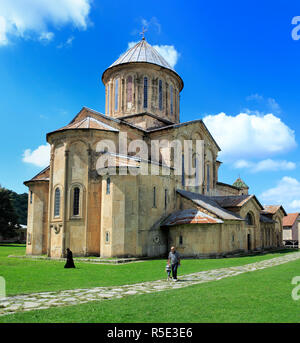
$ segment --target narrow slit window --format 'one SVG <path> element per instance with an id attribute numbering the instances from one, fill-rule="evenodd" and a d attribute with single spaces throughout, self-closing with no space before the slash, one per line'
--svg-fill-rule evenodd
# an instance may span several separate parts
<path id="1" fill-rule="evenodd" d="M 168 191 L 169 190 L 165 189 L 165 209 L 167 209 L 167 201 Z"/>
<path id="2" fill-rule="evenodd" d="M 115 84 L 115 111 L 118 111 L 118 106 L 119 108 L 118 103 L 119 87 L 119 79 L 116 79 Z"/>
<path id="3" fill-rule="evenodd" d="M 162 80 L 159 80 L 159 110 L 162 110 L 163 106 L 163 100 L 162 85 Z"/>
<path id="4" fill-rule="evenodd" d="M 144 106 L 142 107 L 147 108 L 148 106 L 148 78 L 146 77 L 144 77 Z"/>
<path id="5" fill-rule="evenodd" d="M 110 235 L 109 232 L 106 232 L 105 237 L 105 242 L 108 243 L 109 243 L 110 239 Z"/>
<path id="6" fill-rule="evenodd" d="M 60 189 L 58 188 L 55 189 L 54 207 L 54 215 L 55 217 L 59 217 L 60 213 Z"/>
<path id="7" fill-rule="evenodd" d="M 156 187 L 153 187 L 153 207 L 156 207 Z"/>
<path id="8" fill-rule="evenodd" d="M 106 190 L 106 194 L 110 194 L 110 182 L 111 182 L 109 177 L 108 179 L 107 177 Z"/>
<path id="9" fill-rule="evenodd" d="M 182 235 L 180 235 L 179 240 L 179 244 L 182 245 L 183 243 L 183 239 Z"/>
<path id="10" fill-rule="evenodd" d="M 207 165 L 207 192 L 209 192 L 210 188 L 210 167 L 211 166 Z"/>
<path id="11" fill-rule="evenodd" d="M 132 76 L 129 76 L 127 79 L 127 108 L 130 109 L 132 104 Z"/>
<path id="12" fill-rule="evenodd" d="M 80 189 L 77 187 L 75 187 L 73 193 L 73 214 L 74 216 L 79 215 L 79 207 L 80 193 Z"/>
<path id="13" fill-rule="evenodd" d="M 30 192 L 30 204 L 32 204 L 33 197 L 33 193 L 31 190 Z"/>

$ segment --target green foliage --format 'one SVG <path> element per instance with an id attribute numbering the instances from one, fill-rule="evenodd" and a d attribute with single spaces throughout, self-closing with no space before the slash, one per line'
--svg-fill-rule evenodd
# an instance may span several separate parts
<path id="1" fill-rule="evenodd" d="M 15 230 L 18 225 L 18 219 L 11 201 L 9 191 L 4 188 L 0 188 L 0 234 L 5 238 L 13 237 L 15 233 Z"/>
<path id="2" fill-rule="evenodd" d="M 15 212 L 17 219 L 18 224 L 21 224 L 26 225 L 27 223 L 27 215 L 28 199 L 28 195 L 27 193 L 19 194 L 11 190 L 5 189 L 0 186 L 0 189 L 8 194 L 10 200 Z"/>
<path id="3" fill-rule="evenodd" d="M 27 215 L 28 199 L 28 195 L 27 193 L 19 194 L 10 190 L 8 190 L 9 194 L 10 194 L 10 198 L 16 214 L 18 218 L 18 223 L 20 224 L 27 225 Z"/>

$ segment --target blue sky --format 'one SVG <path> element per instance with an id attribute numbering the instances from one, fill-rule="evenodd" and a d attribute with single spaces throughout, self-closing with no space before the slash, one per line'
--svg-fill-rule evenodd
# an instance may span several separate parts
<path id="1" fill-rule="evenodd" d="M 26 150 L 27 161 L 36 161 L 33 157 L 38 155 L 40 166 L 47 157 L 41 147 L 34 156 L 34 151 L 46 143 L 46 133 L 65 125 L 85 106 L 104 112 L 104 87 L 101 81 L 102 72 L 127 49 L 129 43 L 140 40 L 139 32 L 144 24 L 147 28 L 146 39 L 150 44 L 160 46 L 166 57 L 174 63 L 185 84 L 181 97 L 181 121 L 203 118 L 223 151 L 219 159 L 223 161 L 219 177 L 220 181 L 231 183 L 240 175 L 263 203 L 283 203 L 288 211 L 300 211 L 299 139 L 300 131 L 299 111 L 300 107 L 300 40 L 292 39 L 292 30 L 298 27 L 291 20 L 300 14 L 300 5 L 298 1 L 188 1 L 127 1 L 79 0 L 71 2 L 64 0 L 27 1 L 23 0 L 2 0 L 0 4 L 0 74 L 1 156 L 0 179 L 1 185 L 19 192 L 28 191 L 23 184 L 43 168 L 24 161 L 24 154 Z"/>

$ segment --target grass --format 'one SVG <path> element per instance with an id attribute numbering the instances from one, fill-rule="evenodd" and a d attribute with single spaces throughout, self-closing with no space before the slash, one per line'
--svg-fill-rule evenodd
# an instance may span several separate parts
<path id="1" fill-rule="evenodd" d="M 217 281 L 191 286 L 183 289 L 166 291 L 152 294 L 130 296 L 120 299 L 92 302 L 80 305 L 28 312 L 0 317 L 0 322 L 7 323 L 20 322 L 24 323 L 39 322 L 48 323 L 67 322 L 90 323 L 95 322 L 99 323 L 154 322 L 190 322 L 245 323 L 257 323 L 300 322 L 299 312 L 300 308 L 300 301 L 294 301 L 291 297 L 291 291 L 296 286 L 291 284 L 292 277 L 300 274 L 300 261 L 296 260 L 285 264 L 263 270 L 247 273 Z"/>
<path id="2" fill-rule="evenodd" d="M 75 261 L 76 265 L 76 269 L 63 269 L 64 263 L 51 260 L 38 260 L 11 258 L 6 257 L 9 255 L 24 255 L 25 251 L 25 245 L 0 245 L 0 276 L 4 277 L 6 281 L 6 289 L 7 295 L 11 295 L 22 294 L 45 291 L 54 291 L 81 288 L 87 288 L 101 286 L 115 286 L 155 280 L 165 278 L 165 268 L 166 260 L 150 260 L 126 264 L 112 265 L 106 265 L 78 262 Z M 221 259 L 183 260 L 182 265 L 179 270 L 179 274 L 186 274 L 200 271 L 225 267 L 241 265 L 271 258 L 283 255 L 283 251 L 264 255 L 245 257 Z"/>

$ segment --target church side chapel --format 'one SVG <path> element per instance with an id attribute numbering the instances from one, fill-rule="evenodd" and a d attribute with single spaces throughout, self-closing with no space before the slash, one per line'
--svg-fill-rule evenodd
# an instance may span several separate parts
<path id="1" fill-rule="evenodd" d="M 162 256 L 167 253 L 171 245 L 175 245 L 182 256 L 209 257 L 282 247 L 282 220 L 286 213 L 282 206 L 263 206 L 255 196 L 249 194 L 249 187 L 239 178 L 231 185 L 218 181 L 218 172 L 221 162 L 217 159 L 220 148 L 201 119 L 180 123 L 180 93 L 183 88 L 183 80 L 158 52 L 144 38 L 126 52 L 103 72 L 102 78 L 105 88 L 105 115 L 84 106 L 69 124 L 47 134 L 46 138 L 51 147 L 50 165 L 24 184 L 29 187 L 27 244 L 26 253 L 30 255 L 46 254 L 50 257 L 64 257 L 68 247 L 75 256 L 127 257 Z M 172 157 L 170 167 L 163 163 L 163 154 L 172 155 L 170 146 L 161 152 L 162 158 L 155 164 L 159 170 L 158 175 L 126 174 L 100 175 L 97 170 L 97 159 L 104 154 L 110 154 L 115 160 L 118 172 L 128 167 L 139 169 L 151 167 L 152 161 L 138 159 L 131 153 L 125 155 L 118 151 L 97 151 L 97 142 L 104 140 L 112 140 L 118 148 L 119 136 L 127 132 L 127 145 L 137 139 L 146 142 L 151 152 L 151 140 L 184 141 L 190 139 L 204 141 L 203 153 L 197 157 L 197 168 L 203 172 L 203 183 L 199 186 L 189 186 L 188 175 L 176 176 Z M 170 175 L 164 175 L 163 170 L 167 168 Z"/>

